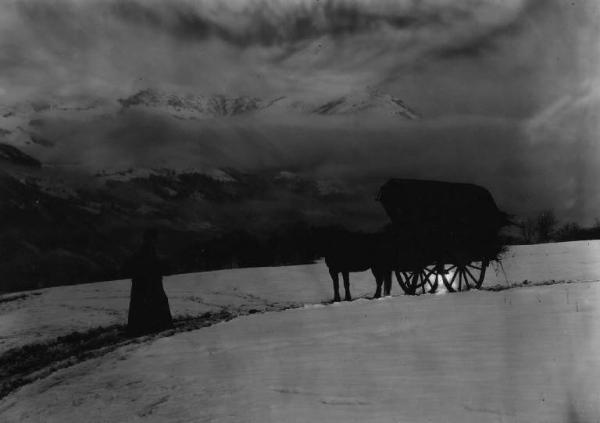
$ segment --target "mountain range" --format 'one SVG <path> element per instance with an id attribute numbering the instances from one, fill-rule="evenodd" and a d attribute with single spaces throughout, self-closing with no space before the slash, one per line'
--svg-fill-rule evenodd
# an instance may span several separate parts
<path id="1" fill-rule="evenodd" d="M 313 103 L 299 100 L 284 96 L 268 99 L 263 99 L 255 97 L 230 97 L 223 95 L 206 96 L 202 95 L 189 95 L 179 96 L 150 89 L 146 89 L 118 101 L 123 108 L 146 108 L 168 110 L 173 116 L 184 118 L 230 117 L 254 113 L 266 113 L 279 112 L 321 115 L 348 115 L 369 114 L 410 119 L 417 119 L 419 115 L 398 98 L 373 90 L 358 91 L 321 102 Z"/>
<path id="2" fill-rule="evenodd" d="M 399 98 L 373 90 L 362 90 L 316 102 L 311 102 L 287 96 L 264 98 L 240 96 L 185 94 L 181 95 L 154 89 L 143 89 L 129 96 L 113 100 L 65 99 L 49 99 L 27 102 L 14 105 L 0 105 L 0 142 L 7 142 L 15 144 L 32 144 L 50 148 L 54 142 L 44 135 L 44 126 L 55 121 L 71 122 L 92 121 L 115 119 L 127 112 L 147 113 L 184 120 L 210 120 L 245 116 L 270 118 L 323 116 L 324 117 L 348 117 L 360 119 L 384 119 L 415 120 L 419 118 L 418 114 Z"/>
<path id="3" fill-rule="evenodd" d="M 318 164 L 321 159 L 306 147 L 308 141 L 320 144 L 321 129 L 294 126 L 279 128 L 280 117 L 293 116 L 333 123 L 329 127 L 353 132 L 344 119 L 370 119 L 414 120 L 419 116 L 397 98 L 374 91 L 364 91 L 313 103 L 287 97 L 268 99 L 188 94 L 181 96 L 147 88 L 119 100 L 52 99 L 0 106 L 0 219 L 7 223 L 0 232 L 0 273 L 4 275 L 0 291 L 18 290 L 52 285 L 118 278 L 121 262 L 136 249 L 141 231 L 148 226 L 161 228 L 172 273 L 235 266 L 248 266 L 308 262 L 316 257 L 308 239 L 311 226 L 338 224 L 357 227 L 369 222 L 379 222 L 381 212 L 373 200 L 375 185 L 356 185 L 341 178 L 320 176 L 293 166 L 301 155 Z M 336 135 L 336 142 L 343 143 L 345 139 Z M 318 154 L 329 155 L 327 148 Z"/>
<path id="4" fill-rule="evenodd" d="M 119 278 L 121 265 L 138 247 L 141 233 L 148 227 L 157 227 L 161 235 L 161 253 L 169 264 L 169 274 L 229 267 L 261 266 L 290 263 L 307 263 L 318 257 L 310 239 L 311 227 L 346 223 L 350 225 L 362 222 L 376 206 L 370 197 L 337 181 L 320 181 L 285 171 L 244 173 L 229 169 L 214 169 L 209 172 L 180 172 L 167 169 L 133 169 L 110 173 L 105 171 L 91 176 L 42 166 L 32 157 L 11 146 L 0 144 L 0 219 L 6 224 L 0 232 L 0 271 L 3 275 L 0 292 Z"/>

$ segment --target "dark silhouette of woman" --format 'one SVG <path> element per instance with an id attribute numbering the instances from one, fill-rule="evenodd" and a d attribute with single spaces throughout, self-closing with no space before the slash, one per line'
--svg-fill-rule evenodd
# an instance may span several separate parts
<path id="1" fill-rule="evenodd" d="M 143 241 L 141 247 L 125 266 L 125 270 L 132 281 L 128 316 L 127 333 L 133 336 L 141 335 L 168 329 L 173 327 L 172 319 L 168 299 L 165 293 L 162 282 L 163 267 L 157 255 L 155 246 L 158 234 L 155 229 L 149 229 L 144 232 Z"/>

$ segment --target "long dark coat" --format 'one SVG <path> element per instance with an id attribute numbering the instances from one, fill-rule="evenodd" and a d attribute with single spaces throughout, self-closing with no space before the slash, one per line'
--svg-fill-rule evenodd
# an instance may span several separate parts
<path id="1" fill-rule="evenodd" d="M 128 333 L 132 335 L 139 335 L 168 329 L 173 327 L 172 319 L 168 299 L 164 290 L 162 282 L 163 269 L 160 261 L 157 256 L 153 245 L 145 244 L 131 259 L 125 268 L 132 280 L 127 329 Z"/>

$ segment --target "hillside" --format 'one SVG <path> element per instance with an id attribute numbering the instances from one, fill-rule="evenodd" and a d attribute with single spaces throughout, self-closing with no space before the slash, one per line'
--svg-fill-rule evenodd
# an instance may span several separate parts
<path id="1" fill-rule="evenodd" d="M 374 301 L 364 299 L 332 305 L 313 304 L 330 298 L 331 290 L 324 265 L 223 271 L 167 278 L 166 287 L 175 314 L 203 312 L 208 309 L 252 307 L 258 312 L 207 328 L 156 339 L 143 338 L 96 357 L 57 371 L 18 390 L 0 401 L 0 416 L 6 422 L 44 421 L 48 422 L 115 421 L 178 422 L 204 420 L 219 422 L 257 421 L 332 422 L 444 421 L 453 422 L 570 422 L 595 421 L 600 415 L 596 393 L 600 369 L 600 324 L 600 267 L 597 241 L 515 247 L 505 260 L 506 284 L 527 279 L 529 284 L 564 279 L 575 283 L 525 287 L 496 292 L 483 291 L 413 297 L 403 295 Z M 28 330 L 46 334 L 51 315 L 62 329 L 73 330 L 78 324 L 106 324 L 116 318 L 123 319 L 127 301 L 127 282 L 111 282 L 43 290 L 29 297 L 2 303 L 5 323 L 11 321 L 13 328 L 26 327 L 36 307 L 40 317 Z M 371 292 L 374 284 L 366 272 L 352 279 L 356 297 Z M 304 307 L 282 312 L 260 313 L 261 308 L 274 303 L 305 303 Z M 488 286 L 505 278 L 490 271 Z M 27 339 L 26 332 L 12 331 L 20 339 Z"/>
<path id="2" fill-rule="evenodd" d="M 0 292 L 119 278 L 120 265 L 137 248 L 141 234 L 146 227 L 153 226 L 160 230 L 163 248 L 161 252 L 169 264 L 170 274 L 222 268 L 308 263 L 317 257 L 310 236 L 310 227 L 343 222 L 350 226 L 359 226 L 370 220 L 378 223 L 379 206 L 369 197 L 370 191 L 351 190 L 336 181 L 319 180 L 285 171 L 239 172 L 232 169 L 193 169 L 179 172 L 167 169 L 143 169 L 83 174 L 77 171 L 32 167 L 10 162 L 0 172 L 0 217 L 12 224 L 0 233 L 0 270 L 4 276 L 0 285 Z M 340 220 L 339 213 L 347 216 Z"/>
<path id="3" fill-rule="evenodd" d="M 168 92 L 147 88 L 120 99 L 44 98 L 0 107 L 0 217 L 11 224 L 0 232 L 0 292 L 118 278 L 122 262 L 138 245 L 140 233 L 148 226 L 158 227 L 171 250 L 163 251 L 173 273 L 233 267 L 309 263 L 316 257 L 307 235 L 311 226 L 338 223 L 355 228 L 375 228 L 388 222 L 372 199 L 379 179 L 357 183 L 349 178 L 322 172 L 316 168 L 329 151 L 313 154 L 306 144 L 307 139 L 318 141 L 323 129 L 319 127 L 303 134 L 297 131 L 298 125 L 281 125 L 277 116 L 308 121 L 316 117 L 327 128 L 337 128 L 350 115 L 368 120 L 373 117 L 400 121 L 412 119 L 408 107 L 398 99 L 375 92 L 349 93 L 345 98 L 311 103 L 288 96 L 264 99 L 250 97 Z M 313 164 L 298 166 L 296 162 L 303 154 Z M 332 101 L 339 105 L 334 108 L 323 108 Z"/>
<path id="4" fill-rule="evenodd" d="M 164 283 L 174 317 L 199 316 L 207 312 L 217 312 L 224 309 L 234 313 L 248 309 L 265 310 L 269 306 L 284 307 L 327 302 L 333 299 L 332 283 L 324 262 L 306 265 L 231 269 L 167 276 Z M 0 351 L 34 342 L 49 340 L 77 331 L 83 332 L 98 326 L 107 326 L 125 322 L 130 289 L 130 280 L 111 281 L 49 288 L 0 296 L 0 317 L 1 325 Z M 487 272 L 483 287 L 487 289 L 506 288 L 511 286 L 558 282 L 594 282 L 600 280 L 600 241 L 578 241 L 563 243 L 513 246 L 503 255 L 502 266 L 492 265 Z M 354 298 L 373 297 L 375 284 L 371 271 L 351 274 L 351 287 Z M 394 296 L 405 296 L 395 281 L 391 290 Z"/>

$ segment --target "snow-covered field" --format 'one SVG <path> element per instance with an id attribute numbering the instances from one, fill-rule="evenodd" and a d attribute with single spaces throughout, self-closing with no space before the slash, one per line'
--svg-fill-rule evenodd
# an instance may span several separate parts
<path id="1" fill-rule="evenodd" d="M 319 303 L 333 299 L 332 284 L 324 262 L 312 265 L 228 270 L 171 276 L 166 278 L 164 284 L 174 316 L 198 315 L 207 311 L 215 311 L 225 307 L 232 309 L 263 309 L 268 305 L 291 305 Z M 84 330 L 94 327 L 126 322 L 130 282 L 125 280 L 44 289 L 30 292 L 30 296 L 12 301 L 0 302 L 0 353 L 10 348 L 57 337 L 78 330 Z M 512 247 L 506 254 L 503 261 L 503 269 L 493 266 L 487 271 L 484 286 L 503 285 L 528 281 L 535 282 L 555 280 L 576 281 L 600 281 L 600 241 L 575 242 Z M 368 272 L 351 274 L 352 293 L 355 298 L 374 295 L 375 287 L 373 276 Z M 403 295 L 395 281 L 392 290 L 392 295 Z M 11 294 L 0 298 L 18 298 L 22 294 Z"/>
<path id="2" fill-rule="evenodd" d="M 579 283 L 529 287 L 497 292 L 486 291 L 406 297 L 394 286 L 395 297 L 374 301 L 360 300 L 332 305 L 318 304 L 331 298 L 331 284 L 323 263 L 307 266 L 233 270 L 167 277 L 165 285 L 174 315 L 193 315 L 223 307 L 261 309 L 270 304 L 308 304 L 293 310 L 246 316 L 207 328 L 126 346 L 102 356 L 56 372 L 13 393 L 0 401 L 0 421 L 71 422 L 169 421 L 184 422 L 600 422 L 600 283 Z M 38 295 L 0 303 L 2 349 L 56 336 L 74 330 L 125 321 L 129 286 L 127 281 L 110 282 L 41 290 Z M 513 247 L 504 259 L 504 272 L 489 271 L 484 285 L 560 280 L 591 282 L 600 281 L 600 241 Z M 352 275 L 353 296 L 373 295 L 373 277 L 366 273 Z"/>

